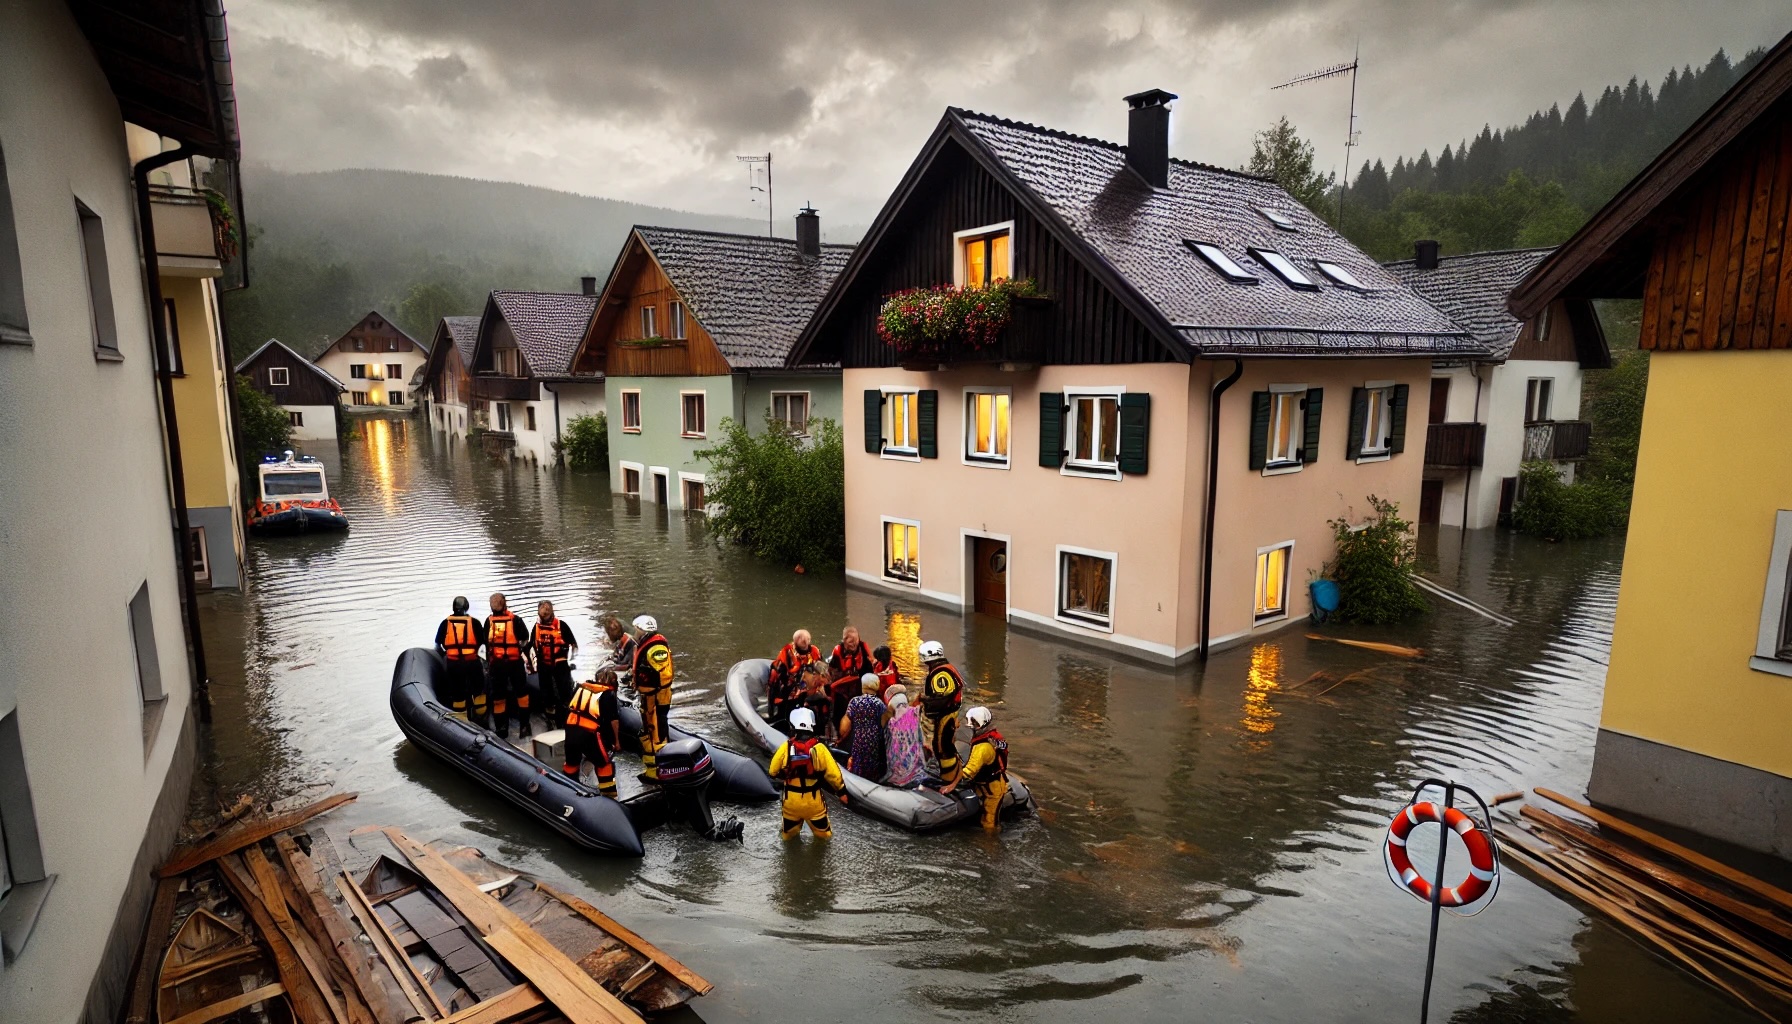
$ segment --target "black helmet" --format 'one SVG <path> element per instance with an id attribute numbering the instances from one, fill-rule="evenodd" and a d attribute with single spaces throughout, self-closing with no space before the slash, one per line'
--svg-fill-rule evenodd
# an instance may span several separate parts
<path id="1" fill-rule="evenodd" d="M 467 598 L 463 596 L 458 596 L 453 599 L 452 606 L 454 614 L 466 614 L 470 606 Z"/>

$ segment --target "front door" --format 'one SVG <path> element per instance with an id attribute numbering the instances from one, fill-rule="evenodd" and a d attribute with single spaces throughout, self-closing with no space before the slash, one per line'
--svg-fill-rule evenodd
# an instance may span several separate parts
<path id="1" fill-rule="evenodd" d="M 654 501 L 663 506 L 668 505 L 668 476 L 663 473 L 654 473 L 653 477 L 654 483 Z"/>
<path id="2" fill-rule="evenodd" d="M 1427 479 L 1422 481 L 1419 508 L 1419 525 L 1432 525 L 1440 523 L 1444 481 Z"/>
<path id="3" fill-rule="evenodd" d="M 1005 542 L 986 538 L 973 538 L 973 609 L 975 613 L 991 615 L 1006 620 L 1007 602 L 1007 546 Z"/>

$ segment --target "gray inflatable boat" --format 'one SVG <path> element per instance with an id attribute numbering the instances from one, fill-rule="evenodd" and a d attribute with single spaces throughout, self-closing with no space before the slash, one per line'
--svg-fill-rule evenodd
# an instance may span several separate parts
<path id="1" fill-rule="evenodd" d="M 945 796 L 933 789 L 918 787 L 896 788 L 843 771 L 850 809 L 916 833 L 932 832 L 979 820 L 982 810 L 982 798 L 968 788 Z M 736 663 L 730 670 L 725 685 L 725 700 L 731 716 L 754 745 L 771 755 L 789 738 L 766 721 L 762 710 L 767 692 L 771 662 L 766 659 L 750 659 Z M 1010 772 L 1008 794 L 1003 798 L 1002 815 L 1015 816 L 1032 812 L 1035 803 L 1025 783 Z M 960 757 L 969 756 L 966 743 L 959 741 Z"/>

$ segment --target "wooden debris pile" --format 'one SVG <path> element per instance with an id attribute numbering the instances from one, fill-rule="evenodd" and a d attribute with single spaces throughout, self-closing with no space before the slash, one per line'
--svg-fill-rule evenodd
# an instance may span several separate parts
<path id="1" fill-rule="evenodd" d="M 1591 827 L 1542 807 L 1523 806 L 1520 820 L 1494 826 L 1503 858 L 1526 873 L 1601 914 L 1643 944 L 1680 965 L 1766 1019 L 1792 1022 L 1792 893 L 1633 824 L 1550 790 L 1537 788 L 1536 794 L 1595 823 Z"/>

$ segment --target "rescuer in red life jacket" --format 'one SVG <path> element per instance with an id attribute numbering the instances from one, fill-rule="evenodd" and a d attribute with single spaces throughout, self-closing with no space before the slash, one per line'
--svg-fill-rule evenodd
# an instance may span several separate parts
<path id="1" fill-rule="evenodd" d="M 799 835 L 805 821 L 816 838 L 830 838 L 831 830 L 826 805 L 820 793 L 822 786 L 839 795 L 844 804 L 847 798 L 840 768 L 823 740 L 815 734 L 816 718 L 808 708 L 796 708 L 789 714 L 793 735 L 773 754 L 769 774 L 784 785 L 781 838 L 788 840 Z"/>
<path id="2" fill-rule="evenodd" d="M 457 595 L 452 602 L 452 614 L 439 625 L 435 640 L 436 648 L 444 656 L 445 668 L 441 697 L 455 716 L 466 720 L 469 697 L 475 700 L 475 721 L 483 720 L 485 708 L 485 680 L 477 650 L 486 642 L 483 626 L 477 619 L 467 614 L 470 606 L 467 597 Z"/>
<path id="3" fill-rule="evenodd" d="M 508 611 L 505 594 L 495 592 L 490 599 L 491 614 L 484 624 L 487 655 L 486 678 L 494 723 L 493 728 L 499 737 L 508 738 L 510 717 L 517 719 L 521 739 L 531 737 L 530 706 L 523 655 L 526 642 L 524 626 L 520 618 Z"/>
<path id="4" fill-rule="evenodd" d="M 799 629 L 793 635 L 792 642 L 782 648 L 771 666 L 768 684 L 768 722 L 777 727 L 785 722 L 791 710 L 803 704 L 803 675 L 809 667 L 822 662 L 823 654 L 812 642 L 811 634 L 807 630 Z"/>
<path id="5" fill-rule="evenodd" d="M 969 754 L 957 779 L 940 790 L 944 794 L 950 794 L 962 784 L 972 787 L 982 799 L 982 827 L 989 831 L 999 831 L 1000 806 L 1009 789 L 1007 778 L 1008 747 L 1004 738 L 993 726 L 993 715 L 986 707 L 972 707 L 964 716 L 973 733 Z"/>
<path id="6" fill-rule="evenodd" d="M 845 713 L 846 705 L 860 693 L 860 681 L 863 675 L 870 671 L 870 649 L 864 644 L 856 627 L 848 626 L 843 632 L 841 642 L 834 647 L 827 660 L 831 677 L 828 687 L 831 704 L 827 721 L 837 723 Z"/>

